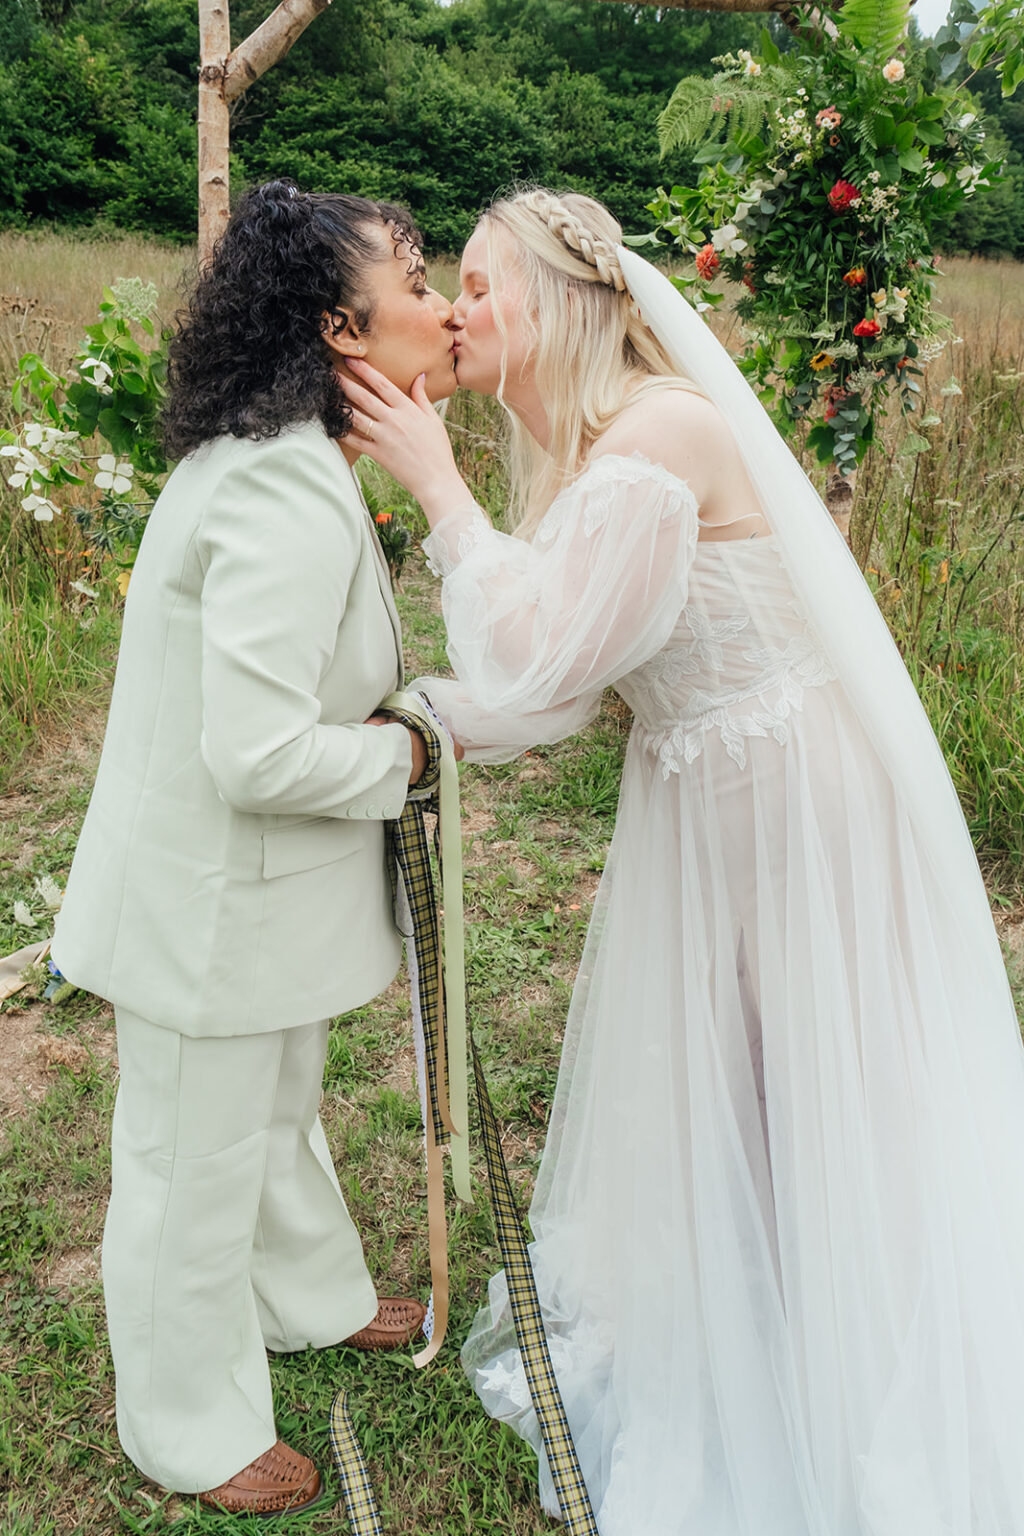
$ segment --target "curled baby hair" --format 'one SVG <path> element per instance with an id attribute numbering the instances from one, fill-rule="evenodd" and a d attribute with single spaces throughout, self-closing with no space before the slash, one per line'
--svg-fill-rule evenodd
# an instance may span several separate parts
<path id="1" fill-rule="evenodd" d="M 606 206 L 585 195 L 530 186 L 520 187 L 491 204 L 481 217 L 488 239 L 490 285 L 495 321 L 506 338 L 510 323 L 502 303 L 502 290 L 513 280 L 516 294 L 515 324 L 524 337 L 549 425 L 549 445 L 543 451 L 513 413 L 508 411 L 513 519 L 519 536 L 530 536 L 555 495 L 584 469 L 596 441 L 640 394 L 666 387 L 694 388 L 688 381 L 679 379 L 663 346 L 643 322 L 629 294 L 618 256 L 623 231 Z"/>
<path id="2" fill-rule="evenodd" d="M 351 317 L 361 329 L 372 325 L 374 310 L 372 268 L 419 245 L 420 236 L 406 209 L 346 194 L 304 194 L 293 182 L 284 178 L 257 186 L 245 194 L 178 316 L 169 351 L 169 394 L 161 420 L 167 455 L 176 460 L 217 436 L 265 438 L 296 422 L 319 419 L 331 436 L 344 436 L 353 416 L 323 337 L 323 314 L 333 314 L 336 325 Z"/>

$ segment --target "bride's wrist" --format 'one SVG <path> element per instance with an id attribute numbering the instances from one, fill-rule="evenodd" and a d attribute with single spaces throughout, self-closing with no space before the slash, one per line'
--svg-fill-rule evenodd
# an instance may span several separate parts
<path id="1" fill-rule="evenodd" d="M 469 509 L 475 505 L 475 499 L 463 479 L 453 467 L 452 474 L 439 477 L 428 485 L 421 488 L 419 499 L 421 507 L 432 530 L 438 523 L 452 512 L 461 508 Z"/>

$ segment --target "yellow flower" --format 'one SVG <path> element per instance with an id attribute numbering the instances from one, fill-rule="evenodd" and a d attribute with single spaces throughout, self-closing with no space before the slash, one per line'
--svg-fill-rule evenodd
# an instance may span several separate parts
<path id="1" fill-rule="evenodd" d="M 815 371 L 823 371 L 831 367 L 834 362 L 834 358 L 825 351 L 821 351 L 811 358 L 809 366 Z"/>
<path id="2" fill-rule="evenodd" d="M 123 598 L 127 595 L 132 573 L 131 569 L 123 569 L 118 573 L 117 580 L 117 586 L 120 594 Z"/>

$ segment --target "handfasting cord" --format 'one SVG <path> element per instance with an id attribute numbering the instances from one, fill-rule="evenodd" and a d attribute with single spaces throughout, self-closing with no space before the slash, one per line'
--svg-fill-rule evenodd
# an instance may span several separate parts
<path id="1" fill-rule="evenodd" d="M 428 767 L 398 820 L 388 823 L 388 854 L 396 900 L 396 917 L 408 947 L 418 1059 L 424 1063 L 421 1090 L 426 1148 L 433 1324 L 428 1347 L 413 1359 L 424 1366 L 440 1347 L 447 1324 L 448 1280 L 441 1144 L 450 1146 L 454 1187 L 461 1198 L 470 1199 L 468 1168 L 467 1040 L 465 997 L 461 846 L 457 769 L 451 740 L 421 695 L 395 694 L 386 699 L 380 711 L 421 734 L 427 746 Z M 599 1536 L 550 1357 L 528 1249 L 475 1041 L 468 1033 L 495 1222 L 518 1344 L 565 1524 L 571 1536 Z M 345 1391 L 338 1391 L 331 1408 L 331 1442 L 351 1528 L 359 1536 L 383 1536 L 367 1468 L 348 1412 Z M 444 977 L 440 963 L 438 907 L 423 816 L 428 812 L 438 813 L 444 930 Z"/>

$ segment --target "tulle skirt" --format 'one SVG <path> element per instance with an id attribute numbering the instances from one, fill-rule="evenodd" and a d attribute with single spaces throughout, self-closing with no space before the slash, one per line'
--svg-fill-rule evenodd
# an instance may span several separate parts
<path id="1" fill-rule="evenodd" d="M 923 859 L 909 818 L 837 685 L 809 689 L 788 741 L 751 739 L 742 769 L 711 734 L 697 759 L 666 778 L 638 726 L 630 743 L 614 837 L 572 1003 L 552 1119 L 531 1213 L 533 1259 L 557 1375 L 602 1536 L 1015 1536 L 1024 1534 L 1024 1055 L 996 939 L 962 944 L 948 897 Z M 487 1412 L 511 1425 L 538 1449 L 542 1503 L 559 1512 L 515 1342 L 503 1276 L 495 1275 L 462 1357 Z"/>

